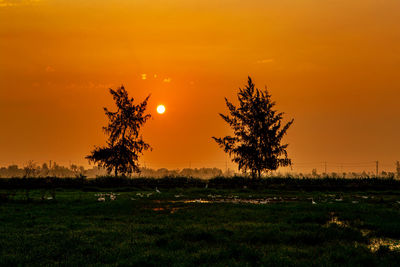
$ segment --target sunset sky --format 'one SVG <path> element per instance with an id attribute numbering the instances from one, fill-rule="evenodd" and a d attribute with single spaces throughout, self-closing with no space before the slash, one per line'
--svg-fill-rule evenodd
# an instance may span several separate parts
<path id="1" fill-rule="evenodd" d="M 153 168 L 218 167 L 224 169 L 228 158 L 210 137 L 227 135 L 231 131 L 218 115 L 227 111 L 223 97 L 235 101 L 238 88 L 246 84 L 248 74 L 252 77 L 258 88 L 268 87 L 279 110 L 286 113 L 286 119 L 295 118 L 294 123 L 285 139 L 290 145 L 288 151 L 296 170 L 309 171 L 315 166 L 322 171 L 320 162 L 330 162 L 329 171 L 337 171 L 342 162 L 352 170 L 361 167 L 374 172 L 374 161 L 380 160 L 383 169 L 394 172 L 394 162 L 400 159 L 400 18 L 400 0 L 247 0 L 152 0 L 80 0 L 0 0 L 0 167 L 13 163 L 23 165 L 30 159 L 40 163 L 51 160 L 63 165 L 73 163 L 89 166 L 84 158 L 94 146 L 104 144 L 105 137 L 101 129 L 107 122 L 102 107 L 114 108 L 108 89 L 124 85 L 135 100 L 140 102 L 151 93 L 148 110 L 154 117 L 143 127 L 143 137 L 153 148 L 153 152 L 146 152 L 140 161 Z M 156 112 L 157 104 L 165 104 L 166 112 L 161 115 Z"/>

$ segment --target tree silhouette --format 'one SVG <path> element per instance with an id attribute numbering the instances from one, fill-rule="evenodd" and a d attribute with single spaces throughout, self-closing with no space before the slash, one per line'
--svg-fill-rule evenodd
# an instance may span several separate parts
<path id="1" fill-rule="evenodd" d="M 276 170 L 278 167 L 291 165 L 291 161 L 287 156 L 287 150 L 288 144 L 281 144 L 282 139 L 293 122 L 293 119 L 283 126 L 282 125 L 283 113 L 279 113 L 273 109 L 276 103 L 271 100 L 271 96 L 266 89 L 262 91 L 256 88 L 249 76 L 248 83 L 244 89 L 239 88 L 238 98 L 239 102 L 238 108 L 225 98 L 226 104 L 229 110 L 229 115 L 219 114 L 225 122 L 226 121 L 233 130 L 235 136 L 226 136 L 222 138 L 211 137 L 232 157 L 232 161 L 238 164 L 238 168 L 244 172 L 250 171 L 253 178 L 257 176 L 260 177 L 262 172 Z"/>
<path id="2" fill-rule="evenodd" d="M 104 147 L 97 147 L 86 157 L 89 161 L 98 164 L 99 167 L 104 167 L 109 174 L 114 169 L 115 176 L 118 176 L 118 173 L 127 174 L 134 172 L 140 173 L 138 161 L 140 155 L 146 150 L 151 149 L 149 144 L 145 143 L 139 133 L 141 126 L 152 116 L 149 114 L 145 114 L 145 112 L 150 95 L 139 105 L 134 105 L 134 99 L 129 97 L 127 92 L 123 86 L 115 90 L 109 89 L 117 107 L 117 111 L 113 112 L 104 107 L 105 113 L 109 121 L 107 126 L 103 127 L 104 132 L 108 136 L 107 145 Z"/>
<path id="3" fill-rule="evenodd" d="M 26 165 L 23 169 L 24 170 L 24 174 L 23 177 L 28 178 L 35 177 L 39 174 L 40 170 L 36 163 L 32 160 L 29 160 Z"/>

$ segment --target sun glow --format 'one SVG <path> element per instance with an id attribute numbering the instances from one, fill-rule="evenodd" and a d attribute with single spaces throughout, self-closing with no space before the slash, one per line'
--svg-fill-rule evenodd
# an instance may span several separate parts
<path id="1" fill-rule="evenodd" d="M 166 110 L 164 105 L 158 105 L 157 107 L 157 111 L 159 114 L 163 114 L 165 111 Z"/>

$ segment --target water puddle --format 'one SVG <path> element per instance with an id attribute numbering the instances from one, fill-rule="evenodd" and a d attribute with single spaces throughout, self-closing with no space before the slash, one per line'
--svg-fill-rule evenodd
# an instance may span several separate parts
<path id="1" fill-rule="evenodd" d="M 281 202 L 286 202 L 282 199 L 267 198 L 263 199 L 249 199 L 229 198 L 222 198 L 220 199 L 210 199 L 212 200 L 206 199 L 197 199 L 180 201 L 176 201 L 176 202 L 187 203 L 223 203 L 242 204 L 254 204 L 258 205 L 274 203 Z"/>
<path id="2" fill-rule="evenodd" d="M 400 250 L 400 240 L 397 240 L 389 238 L 371 238 L 368 247 L 372 252 L 374 252 L 378 251 L 381 246 L 386 247 L 390 250 Z"/>
<path id="3" fill-rule="evenodd" d="M 212 201 L 200 199 L 196 199 L 192 200 L 178 201 L 175 202 L 191 203 L 215 203 L 215 201 Z"/>
<path id="4" fill-rule="evenodd" d="M 365 229 L 360 229 L 360 231 L 362 235 L 362 236 L 366 236 L 370 234 L 371 232 L 371 230 Z"/>
<path id="5" fill-rule="evenodd" d="M 350 227 L 350 224 L 347 222 L 339 219 L 339 217 L 334 213 L 336 212 L 330 212 L 330 219 L 325 225 L 325 227 L 328 227 L 333 224 L 342 227 Z"/>
<path id="6" fill-rule="evenodd" d="M 400 240 L 389 238 L 382 237 L 378 238 L 374 237 L 369 239 L 369 243 L 368 248 L 373 252 L 375 252 L 379 250 L 381 246 L 386 247 L 390 250 L 400 250 Z M 331 213 L 331 219 L 327 222 L 325 226 L 328 226 L 334 224 L 343 227 L 351 227 L 349 223 L 341 220 L 333 213 Z M 357 229 L 355 230 L 359 230 L 364 237 L 369 235 L 372 231 L 368 229 Z"/>
<path id="7" fill-rule="evenodd" d="M 350 227 L 350 225 L 346 222 L 341 220 L 336 216 L 332 216 L 330 220 L 327 222 L 326 226 L 332 225 L 333 224 L 337 225 L 341 227 Z"/>

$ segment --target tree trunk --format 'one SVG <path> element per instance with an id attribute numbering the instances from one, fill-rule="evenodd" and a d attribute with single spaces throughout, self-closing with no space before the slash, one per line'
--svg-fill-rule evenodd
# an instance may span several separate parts
<path id="1" fill-rule="evenodd" d="M 258 174 L 258 178 L 261 178 L 261 170 L 257 170 Z"/>
<path id="2" fill-rule="evenodd" d="M 118 175 L 117 167 L 115 167 L 115 177 L 119 176 Z"/>

